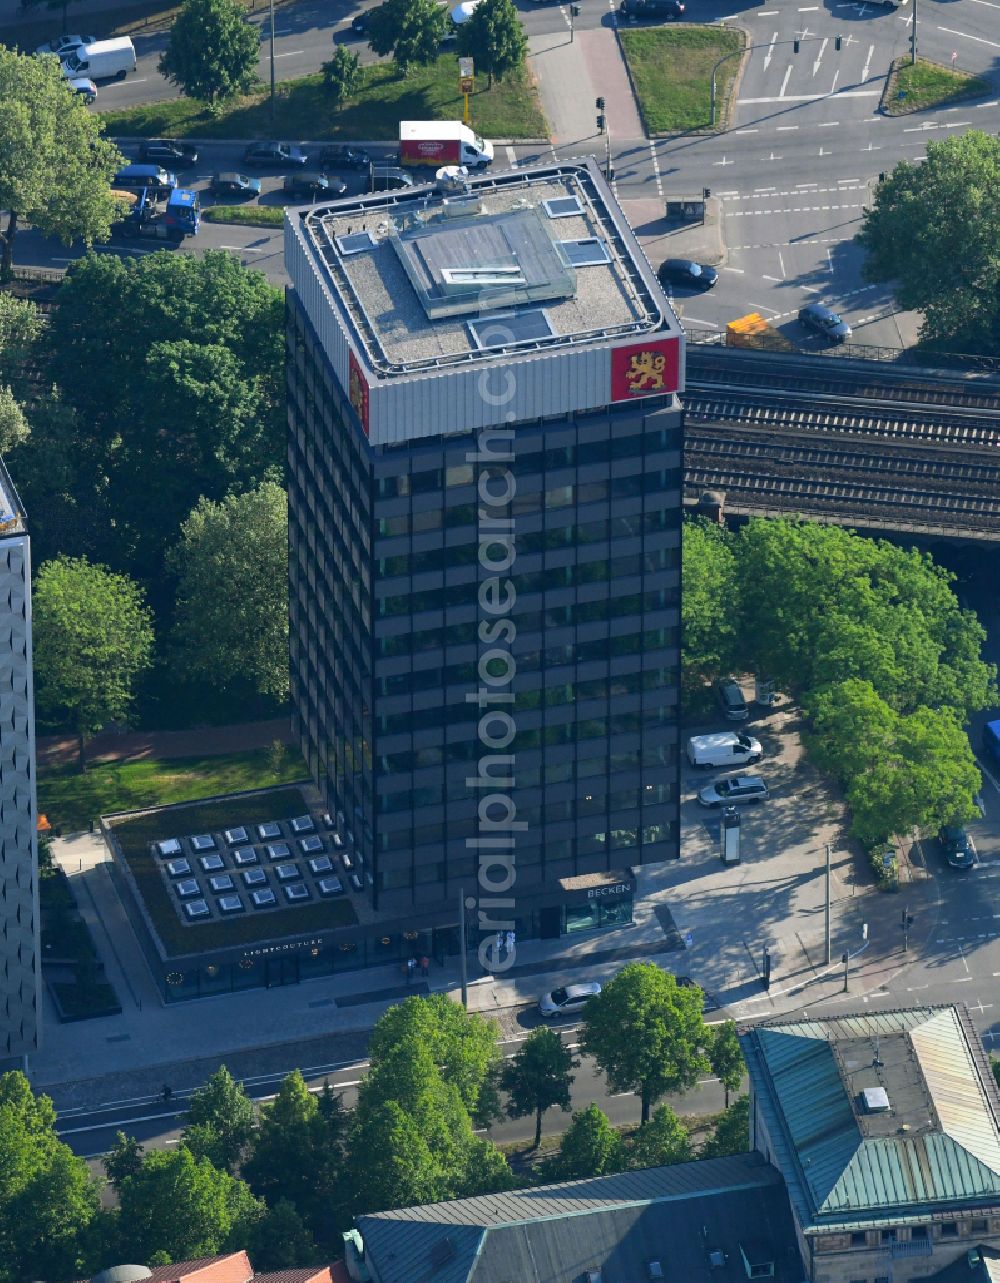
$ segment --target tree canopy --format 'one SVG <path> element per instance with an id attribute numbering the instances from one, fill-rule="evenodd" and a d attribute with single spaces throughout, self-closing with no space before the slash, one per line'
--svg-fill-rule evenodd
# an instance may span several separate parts
<path id="1" fill-rule="evenodd" d="M 257 30 L 247 19 L 245 7 L 236 0 L 186 0 L 171 27 L 167 47 L 159 61 L 159 71 L 187 96 L 211 106 L 252 88 L 256 80 L 260 51 L 260 37 Z"/>
<path id="2" fill-rule="evenodd" d="M 339 110 L 345 101 L 358 89 L 361 78 L 359 55 L 342 45 L 335 45 L 331 59 L 323 64 L 323 83 L 327 98 L 333 110 Z"/>
<path id="3" fill-rule="evenodd" d="M 65 245 L 79 239 L 90 245 L 107 239 L 119 206 L 111 195 L 110 181 L 123 159 L 114 144 L 104 138 L 101 117 L 88 112 L 80 96 L 70 89 L 55 57 L 23 56 L 0 44 L 0 207 L 6 216 L 6 225 L 0 228 L 0 281 L 11 277 L 14 243 L 20 223 L 29 223 L 42 234 L 59 238 Z"/>
<path id="4" fill-rule="evenodd" d="M 571 1180 L 611 1174 L 621 1170 L 624 1164 L 624 1151 L 621 1135 L 612 1125 L 596 1103 L 592 1103 L 584 1109 L 573 1114 L 571 1123 L 561 1137 L 558 1151 L 546 1171 L 547 1178 L 558 1180 Z"/>
<path id="5" fill-rule="evenodd" d="M 392 56 L 400 70 L 405 74 L 411 66 L 423 66 L 434 62 L 439 55 L 441 42 L 447 29 L 448 9 L 436 0 L 383 0 L 382 4 L 369 12 L 368 40 L 371 48 L 381 56 Z"/>
<path id="6" fill-rule="evenodd" d="M 195 1155 L 208 1157 L 217 1168 L 232 1173 L 236 1168 L 253 1134 L 256 1118 L 253 1104 L 240 1083 L 235 1082 L 227 1068 L 222 1064 L 203 1086 L 192 1094 L 182 1138 Z"/>
<path id="7" fill-rule="evenodd" d="M 150 665 L 153 643 L 151 616 L 141 590 L 126 577 L 80 558 L 59 557 L 42 565 L 36 577 L 33 595 L 34 668 L 38 706 L 44 716 L 69 718 L 80 740 L 80 765 L 84 765 L 85 738 L 109 722 L 126 718 L 133 703 L 135 680 Z"/>
<path id="8" fill-rule="evenodd" d="M 749 1097 L 744 1094 L 734 1100 L 719 1119 L 714 1133 L 701 1149 L 699 1158 L 713 1158 L 746 1152 L 750 1149 L 749 1136 Z"/>
<path id="9" fill-rule="evenodd" d="M 217 503 L 203 498 L 181 527 L 181 540 L 168 557 L 169 566 L 177 578 L 174 636 L 178 672 L 227 687 L 235 683 L 283 700 L 289 691 L 288 638 L 288 511 L 286 492 L 275 483 L 267 480 L 247 494 L 227 496 Z"/>
<path id="10" fill-rule="evenodd" d="M 971 130 L 940 141 L 928 141 L 925 160 L 920 163 L 901 161 L 876 190 L 873 205 L 866 211 L 857 241 L 868 251 L 863 273 L 871 281 L 893 283 L 900 306 L 924 312 L 921 338 L 932 345 L 964 352 L 1000 354 L 1000 210 L 995 196 L 1000 187 L 1000 139 L 978 130 Z"/>
<path id="11" fill-rule="evenodd" d="M 690 1161 L 694 1155 L 688 1132 L 672 1109 L 666 1105 L 660 1105 L 653 1114 L 649 1123 L 635 1131 L 628 1147 L 628 1166 L 635 1168 L 642 1168 L 671 1165 Z"/>
<path id="12" fill-rule="evenodd" d="M 708 1057 L 713 1072 L 719 1079 L 724 1089 L 725 1097 L 725 1108 L 729 1107 L 731 1093 L 739 1090 L 746 1072 L 746 1068 L 736 1031 L 735 1023 L 730 1020 L 715 1026 L 708 1047 Z"/>
<path id="13" fill-rule="evenodd" d="M 581 1049 L 592 1056 L 606 1075 L 611 1092 L 633 1091 L 640 1096 L 642 1124 L 648 1123 L 652 1105 L 665 1094 L 684 1092 L 695 1085 L 700 1074 L 709 1067 L 705 1051 L 711 1039 L 702 1017 L 703 995 L 696 987 L 679 987 L 674 976 L 651 963 L 633 963 L 624 967 L 587 1006 L 581 1037 Z"/>
<path id="14" fill-rule="evenodd" d="M 571 1088 L 574 1078 L 573 1071 L 580 1063 L 554 1030 L 538 1027 L 531 1032 L 505 1067 L 501 1079 L 501 1086 L 508 1095 L 506 1111 L 512 1119 L 535 1113 L 536 1123 L 534 1146 L 540 1145 L 543 1115 L 548 1108 L 557 1107 L 568 1113 L 571 1108 Z"/>
<path id="15" fill-rule="evenodd" d="M 476 71 L 488 73 L 490 87 L 495 79 L 501 82 L 505 76 L 523 66 L 527 52 L 527 39 L 516 8 L 511 0 L 481 0 L 459 29 L 458 40 L 461 53 L 473 58 Z"/>
<path id="16" fill-rule="evenodd" d="M 739 592 L 733 538 L 724 528 L 701 519 L 684 521 L 682 535 L 682 559 L 683 590 L 681 598 L 684 645 L 682 656 L 682 680 L 684 695 L 689 698 L 707 679 L 714 679 L 734 664 L 739 617 Z"/>

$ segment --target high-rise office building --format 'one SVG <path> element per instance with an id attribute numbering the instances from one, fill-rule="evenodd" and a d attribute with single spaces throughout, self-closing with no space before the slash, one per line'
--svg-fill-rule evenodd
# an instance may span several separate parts
<path id="1" fill-rule="evenodd" d="M 6 605 L 0 624 L 0 1070 L 23 1066 L 24 1058 L 38 1046 L 40 1016 L 39 927 L 35 777 L 35 745 L 31 648 L 30 565 L 29 539 L 23 509 L 4 467 L 0 463 L 0 600 Z"/>
<path id="2" fill-rule="evenodd" d="M 296 211 L 287 222 L 288 326 L 291 661 L 294 720 L 306 759 L 357 855 L 370 910 L 422 926 L 454 924 L 461 892 L 480 931 L 549 936 L 630 921 L 635 866 L 678 856 L 678 739 L 683 333 L 599 168 L 588 162 L 534 167 Z"/>

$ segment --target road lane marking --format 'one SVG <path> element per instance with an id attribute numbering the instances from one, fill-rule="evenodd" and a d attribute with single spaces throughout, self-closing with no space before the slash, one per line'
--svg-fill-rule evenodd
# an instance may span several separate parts
<path id="1" fill-rule="evenodd" d="M 819 69 L 823 55 L 829 42 L 829 37 L 823 37 L 820 48 L 813 64 L 813 75 L 815 76 Z"/>
<path id="2" fill-rule="evenodd" d="M 781 132 L 794 131 L 798 130 L 799 126 L 797 125 L 789 125 L 787 126 L 780 126 L 776 127 L 777 132 Z"/>
<path id="3" fill-rule="evenodd" d="M 956 31 L 939 26 L 938 30 L 956 36 L 1000 50 L 1000 44 L 983 38 Z"/>
<path id="4" fill-rule="evenodd" d="M 881 97 L 882 90 L 844 90 L 837 92 L 835 87 L 829 93 L 820 94 L 787 95 L 775 97 L 745 98 L 738 100 L 738 105 L 772 105 L 781 103 L 808 102 L 820 101 L 835 96 L 839 98 L 877 98 Z"/>
<path id="5" fill-rule="evenodd" d="M 819 122 L 818 127 L 839 127 L 839 121 L 833 121 L 831 122 Z"/>
<path id="6" fill-rule="evenodd" d="M 792 72 L 792 67 L 790 63 L 786 70 L 779 94 L 778 101 L 782 101 L 785 95 L 785 91 Z"/>
<path id="7" fill-rule="evenodd" d="M 774 32 L 769 43 L 767 51 L 764 58 L 763 66 L 764 70 L 767 70 L 774 51 L 775 42 L 779 33 L 778 32 Z"/>
<path id="8" fill-rule="evenodd" d="M 875 47 L 872 43 L 869 48 L 862 72 L 862 80 L 863 82 L 868 80 L 870 66 Z"/>
<path id="9" fill-rule="evenodd" d="M 778 259 L 780 268 L 782 275 L 782 280 L 787 279 L 787 274 L 781 253 L 779 250 L 778 255 Z"/>

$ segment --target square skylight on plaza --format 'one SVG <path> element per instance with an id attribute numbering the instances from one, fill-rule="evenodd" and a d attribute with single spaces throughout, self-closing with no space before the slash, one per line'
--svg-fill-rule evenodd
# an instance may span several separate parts
<path id="1" fill-rule="evenodd" d="M 184 909 L 186 914 L 189 919 L 197 919 L 210 916 L 210 911 L 205 899 L 195 899 L 185 904 Z"/>
<path id="2" fill-rule="evenodd" d="M 293 863 L 288 863 L 277 865 L 275 871 L 280 882 L 289 882 L 302 878 L 302 872 L 298 865 Z"/>
<path id="3" fill-rule="evenodd" d="M 316 875 L 333 871 L 334 866 L 331 857 L 327 855 L 322 855 L 309 859 L 308 864 L 312 873 Z"/>
<path id="4" fill-rule="evenodd" d="M 241 847 L 232 851 L 232 858 L 235 865 L 239 868 L 255 864 L 259 862 L 259 858 L 255 849 L 251 847 Z"/>
<path id="5" fill-rule="evenodd" d="M 209 834 L 194 835 L 189 839 L 192 850 L 197 854 L 208 851 L 214 850 L 216 846 L 215 838 Z"/>
<path id="6" fill-rule="evenodd" d="M 194 877 L 177 882 L 175 885 L 176 894 L 182 899 L 196 896 L 200 893 L 200 889 L 198 881 Z"/>
<path id="7" fill-rule="evenodd" d="M 311 897 L 308 887 L 303 884 L 284 886 L 284 892 L 287 899 L 290 903 L 298 903 L 309 900 Z"/>
<path id="8" fill-rule="evenodd" d="M 176 838 L 170 838 L 159 841 L 155 846 L 160 857 L 167 858 L 177 856 L 182 853 L 182 846 L 180 840 Z"/>
<path id="9" fill-rule="evenodd" d="M 243 872 L 242 876 L 244 883 L 247 887 L 255 887 L 267 884 L 267 876 L 265 871 L 261 868 L 251 868 Z"/>
<path id="10" fill-rule="evenodd" d="M 221 913 L 228 914 L 242 912 L 244 911 L 244 905 L 239 895 L 232 894 L 220 897 L 218 901 L 218 907 Z"/>
<path id="11" fill-rule="evenodd" d="M 324 851 L 324 843 L 322 838 L 316 835 L 299 839 L 299 847 L 304 855 L 315 855 Z"/>
<path id="12" fill-rule="evenodd" d="M 282 836 L 282 831 L 280 823 L 273 821 L 257 824 L 257 831 L 259 840 L 264 841 L 268 841 Z"/>
<path id="13" fill-rule="evenodd" d="M 264 908 L 273 907 L 276 903 L 276 896 L 274 891 L 270 888 L 265 888 L 251 892 L 251 899 L 255 908 Z"/>
<path id="14" fill-rule="evenodd" d="M 290 819 L 290 828 L 295 835 L 313 832 L 315 828 L 315 824 L 311 816 L 307 814 Z"/>
<path id="15" fill-rule="evenodd" d="M 268 858 L 273 861 L 287 859 L 291 854 L 291 847 L 287 842 L 269 843 L 265 848 Z"/>
<path id="16" fill-rule="evenodd" d="M 232 876 L 227 873 L 208 878 L 209 886 L 214 893 L 219 893 L 233 890 L 235 885 Z"/>
<path id="17" fill-rule="evenodd" d="M 202 868 L 206 873 L 210 873 L 222 870 L 225 866 L 223 858 L 219 854 L 215 853 L 200 858 L 199 862 Z"/>
<path id="18" fill-rule="evenodd" d="M 179 877 L 191 874 L 191 866 L 189 862 L 186 858 L 178 858 L 167 862 L 165 866 L 168 875 L 172 877 Z"/>
<path id="19" fill-rule="evenodd" d="M 340 879 L 335 876 L 331 876 L 318 879 L 317 886 L 322 896 L 334 896 L 344 894 L 344 888 Z"/>
<path id="20" fill-rule="evenodd" d="M 236 846 L 247 843 L 250 839 L 246 827 L 242 826 L 238 826 L 224 831 L 223 836 L 227 845 L 232 846 Z"/>

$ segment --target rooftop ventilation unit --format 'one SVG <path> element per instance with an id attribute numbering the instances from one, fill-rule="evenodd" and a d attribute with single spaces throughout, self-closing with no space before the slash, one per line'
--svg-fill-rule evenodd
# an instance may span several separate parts
<path id="1" fill-rule="evenodd" d="M 724 1252 L 718 1249 L 709 1250 L 708 1258 L 711 1269 L 725 1268 L 726 1264 L 726 1256 Z"/>
<path id="2" fill-rule="evenodd" d="M 587 1271 L 586 1277 L 586 1283 L 603 1283 L 603 1275 L 601 1269 Z"/>
<path id="3" fill-rule="evenodd" d="M 469 194 L 471 195 L 453 196 L 447 197 L 442 201 L 440 211 L 442 219 L 452 218 L 477 214 L 481 212 L 482 205 L 479 195 Z"/>
<path id="4" fill-rule="evenodd" d="M 352 255 L 369 251 L 375 247 L 376 243 L 370 232 L 362 231 L 334 238 L 336 246 L 341 255 L 345 257 Z"/>
<path id="5" fill-rule="evenodd" d="M 576 196 L 568 196 L 549 199 L 541 202 L 542 207 L 550 219 L 555 219 L 578 216 L 582 214 L 583 210 L 579 200 Z"/>
<path id="6" fill-rule="evenodd" d="M 650 1260 L 647 1264 L 647 1276 L 649 1280 L 663 1280 L 665 1277 L 660 1260 Z"/>
<path id="7" fill-rule="evenodd" d="M 595 237 L 575 240 L 562 240 L 556 242 L 557 249 L 567 265 L 575 268 L 610 263 L 610 257 L 605 244 L 601 239 Z"/>
<path id="8" fill-rule="evenodd" d="M 441 267 L 442 285 L 445 291 L 466 293 L 471 290 L 489 290 L 523 288 L 526 284 L 522 269 L 516 264 L 459 268 Z"/>
<path id="9" fill-rule="evenodd" d="M 883 1086 L 865 1088 L 862 1092 L 862 1099 L 866 1113 L 880 1113 L 889 1111 L 890 1104 L 887 1092 Z"/>
<path id="10" fill-rule="evenodd" d="M 532 309 L 516 313 L 495 314 L 468 322 L 468 329 L 473 340 L 479 349 L 501 348 L 517 343 L 535 341 L 552 337 L 554 333 L 545 311 L 541 309 Z"/>

